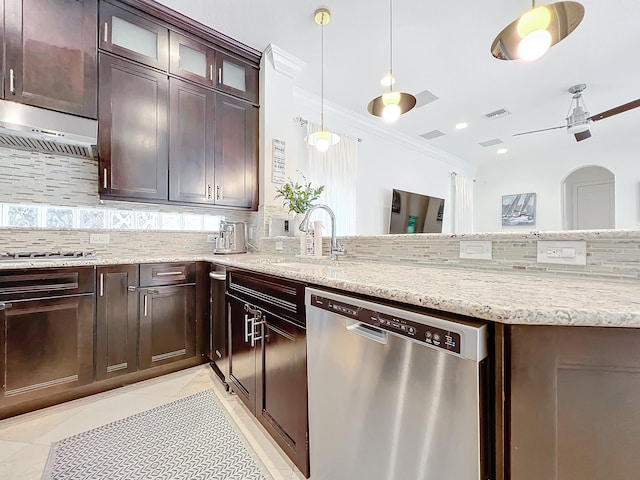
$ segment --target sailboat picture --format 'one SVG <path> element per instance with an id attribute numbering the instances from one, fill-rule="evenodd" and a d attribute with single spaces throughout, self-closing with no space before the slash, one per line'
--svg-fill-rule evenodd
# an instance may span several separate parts
<path id="1" fill-rule="evenodd" d="M 502 226 L 530 226 L 535 225 L 536 201 L 536 193 L 522 193 L 502 196 Z"/>

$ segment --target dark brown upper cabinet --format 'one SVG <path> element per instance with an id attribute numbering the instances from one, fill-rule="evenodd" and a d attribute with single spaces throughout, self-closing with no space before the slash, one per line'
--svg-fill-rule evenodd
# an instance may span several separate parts
<path id="1" fill-rule="evenodd" d="M 215 88 L 219 90 L 244 99 L 252 103 L 257 104 L 259 99 L 258 82 L 259 74 L 258 68 L 235 57 L 217 51 L 215 55 Z"/>
<path id="2" fill-rule="evenodd" d="M 215 96 L 214 91 L 174 78 L 170 78 L 170 120 L 169 201 L 210 204 L 215 204 L 214 194 L 214 118 Z"/>
<path id="3" fill-rule="evenodd" d="M 169 57 L 168 46 L 168 28 L 130 11 L 105 2 L 100 2 L 100 25 L 99 48 L 146 65 L 162 70 L 167 70 Z"/>
<path id="4" fill-rule="evenodd" d="M 169 71 L 170 73 L 201 84 L 213 87 L 214 85 L 215 72 L 214 57 L 215 50 L 211 47 L 205 44 L 171 31 L 170 34 L 170 62 Z"/>
<path id="5" fill-rule="evenodd" d="M 96 42 L 97 0 L 5 0 L 4 5 L 5 40 L 4 99 L 91 118 L 97 118 L 97 47 Z"/>
<path id="6" fill-rule="evenodd" d="M 258 173 L 258 108 L 246 102 L 220 94 L 216 94 L 215 151 L 215 205 L 251 208 L 257 209 Z"/>
<path id="7" fill-rule="evenodd" d="M 99 149 L 99 191 L 101 195 L 133 199 L 156 200 L 166 200 L 168 192 L 168 141 L 167 137 L 168 123 L 168 79 L 166 75 L 146 67 L 102 53 L 99 58 L 100 98 L 98 137 Z"/>

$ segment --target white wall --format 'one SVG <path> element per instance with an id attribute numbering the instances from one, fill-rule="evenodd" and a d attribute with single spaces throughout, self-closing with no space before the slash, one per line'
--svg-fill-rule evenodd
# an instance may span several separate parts
<path id="1" fill-rule="evenodd" d="M 358 179 L 356 185 L 356 235 L 372 235 L 388 233 L 392 191 L 393 188 L 445 198 L 445 212 L 443 224 L 443 232 L 451 231 L 450 173 L 455 170 L 460 174 L 471 177 L 475 176 L 475 168 L 470 164 L 431 147 L 426 141 L 394 133 L 380 118 L 357 114 L 325 101 L 325 127 L 334 132 L 360 138 L 359 148 Z M 304 91 L 296 90 L 294 95 L 295 109 L 299 116 L 313 122 L 320 122 L 320 99 Z M 402 123 L 402 116 L 398 121 Z"/>
<path id="2" fill-rule="evenodd" d="M 501 227 L 501 196 L 507 194 L 535 192 L 537 196 L 536 226 L 524 230 L 559 230 L 563 229 L 562 212 L 562 182 L 572 171 L 585 166 L 602 166 L 612 171 L 615 176 L 615 228 L 637 228 L 640 224 L 640 150 L 637 145 L 619 146 L 614 152 L 609 149 L 600 148 L 595 137 L 583 142 L 594 142 L 582 149 L 574 142 L 567 142 L 567 148 L 534 159 L 508 158 L 479 166 L 476 177 L 475 204 L 475 231 L 523 230 L 523 227 Z"/>

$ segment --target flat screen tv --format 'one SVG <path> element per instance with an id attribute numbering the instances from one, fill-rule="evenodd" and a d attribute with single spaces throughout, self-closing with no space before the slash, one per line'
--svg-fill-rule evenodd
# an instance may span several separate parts
<path id="1" fill-rule="evenodd" d="M 389 230 L 389 234 L 428 233 L 441 233 L 444 208 L 444 199 L 422 194 L 393 189 L 392 194 L 391 210 Z"/>

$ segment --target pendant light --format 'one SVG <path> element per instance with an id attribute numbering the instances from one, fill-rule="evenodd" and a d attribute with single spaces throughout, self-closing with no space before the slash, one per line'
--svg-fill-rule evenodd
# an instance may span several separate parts
<path id="1" fill-rule="evenodd" d="M 318 151 L 323 152 L 327 151 L 329 147 L 335 145 L 340 141 L 340 137 L 336 134 L 325 130 L 324 125 L 324 26 L 330 22 L 331 16 L 329 10 L 325 8 L 319 8 L 315 13 L 314 17 L 315 23 L 322 27 L 322 45 L 321 70 L 322 74 L 321 83 L 321 130 L 310 134 L 305 137 L 305 141 L 310 145 L 316 147 Z"/>
<path id="2" fill-rule="evenodd" d="M 367 109 L 373 115 L 382 117 L 389 123 L 394 122 L 398 119 L 400 115 L 405 113 L 412 109 L 416 103 L 416 99 L 413 95 L 392 89 L 396 80 L 393 74 L 392 62 L 393 58 L 393 11 L 392 0 L 389 3 L 390 12 L 389 17 L 390 25 L 389 29 L 390 33 L 389 64 L 389 73 L 382 78 L 381 83 L 389 87 L 389 91 L 369 102 Z"/>
<path id="3" fill-rule="evenodd" d="M 531 9 L 527 11 L 520 17 L 512 22 L 497 35 L 491 46 L 491 52 L 494 57 L 503 60 L 514 60 L 521 59 L 527 61 L 535 60 L 541 57 L 548 51 L 550 47 L 561 41 L 575 30 L 584 17 L 584 6 L 577 2 L 567 1 L 553 3 L 536 7 L 533 0 Z"/>

